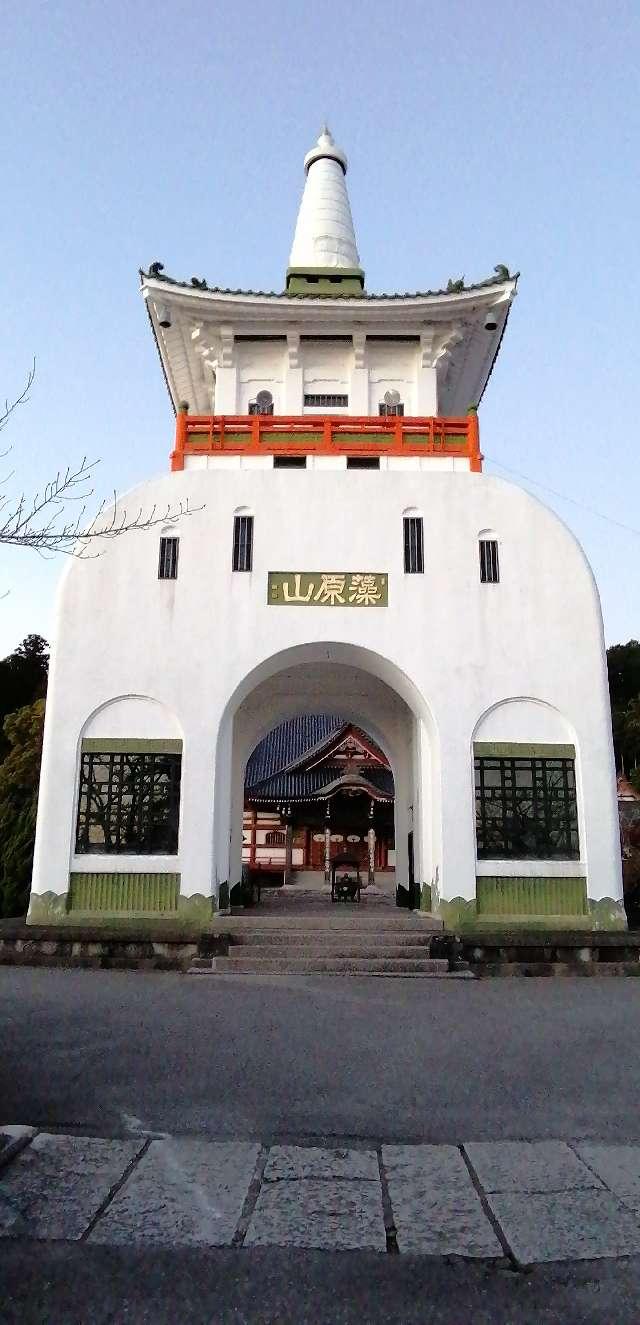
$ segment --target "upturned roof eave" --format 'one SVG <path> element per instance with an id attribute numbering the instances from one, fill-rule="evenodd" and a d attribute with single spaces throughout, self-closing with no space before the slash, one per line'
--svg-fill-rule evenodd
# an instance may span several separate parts
<path id="1" fill-rule="evenodd" d="M 383 308 L 388 311 L 390 305 L 412 307 L 439 307 L 453 313 L 481 300 L 490 303 L 500 296 L 506 301 L 515 295 L 519 273 L 495 280 L 491 278 L 457 291 L 439 290 L 430 291 L 365 293 L 361 295 L 333 297 L 270 291 L 236 290 L 219 287 L 200 287 L 162 275 L 150 275 L 141 269 L 140 276 L 142 294 L 154 293 L 165 299 L 178 297 L 185 300 L 185 305 L 198 304 L 253 308 L 282 308 L 288 311 L 309 308 L 340 314 L 340 309 L 349 308 L 351 315 L 356 308 L 362 311 Z"/>
<path id="2" fill-rule="evenodd" d="M 396 333 L 420 331 L 427 313 L 451 322 L 473 311 L 476 319 L 483 309 L 497 304 L 506 305 L 506 314 L 499 332 L 488 338 L 485 355 L 477 375 L 476 403 L 480 402 L 494 367 L 502 342 L 512 302 L 517 292 L 518 273 L 496 280 L 489 279 L 458 291 L 419 292 L 412 294 L 368 295 L 348 297 L 317 297 L 199 287 L 140 269 L 140 282 L 165 380 L 175 413 L 184 392 L 175 379 L 170 355 L 163 338 L 159 335 L 153 310 L 154 299 L 169 300 L 186 314 L 228 317 L 233 314 L 247 324 L 253 318 L 259 323 L 269 317 L 272 330 L 277 329 L 280 319 L 284 335 L 294 313 L 298 325 L 306 323 L 315 328 L 322 323 L 330 335 L 329 327 L 353 326 L 354 312 L 363 330 L 383 313 L 385 329 L 395 323 Z M 278 320 L 271 321 L 273 313 Z"/>

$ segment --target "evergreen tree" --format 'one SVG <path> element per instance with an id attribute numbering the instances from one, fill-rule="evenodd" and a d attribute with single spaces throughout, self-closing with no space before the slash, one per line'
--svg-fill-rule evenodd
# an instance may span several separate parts
<path id="1" fill-rule="evenodd" d="M 27 911 L 32 868 L 45 705 L 45 701 L 41 698 L 9 715 L 4 721 L 4 733 L 9 751 L 0 767 L 0 917 L 12 917 L 24 915 Z"/>
<path id="2" fill-rule="evenodd" d="M 40 698 L 44 698 L 46 693 L 49 657 L 47 640 L 37 634 L 32 634 L 27 636 L 13 653 L 0 661 L 0 761 L 10 749 L 3 731 L 4 720 L 8 715 Z"/>

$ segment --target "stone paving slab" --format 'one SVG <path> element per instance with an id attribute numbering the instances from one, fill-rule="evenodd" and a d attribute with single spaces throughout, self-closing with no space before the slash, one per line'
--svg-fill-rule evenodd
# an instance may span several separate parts
<path id="1" fill-rule="evenodd" d="M 620 1196 L 637 1196 L 640 1200 L 640 1145 L 602 1145 L 587 1143 L 579 1143 L 574 1147 L 580 1157 L 596 1174 L 609 1189 Z"/>
<path id="2" fill-rule="evenodd" d="M 260 1148 L 257 1144 L 240 1142 L 217 1143 L 197 1139 L 153 1140 L 148 1150 L 92 1231 L 89 1241 L 106 1244 L 140 1243 L 149 1244 L 226 1246 L 231 1244 L 255 1170 Z"/>
<path id="3" fill-rule="evenodd" d="M 502 1141 L 498 1142 L 465 1143 L 464 1149 L 485 1192 L 544 1193 L 560 1192 L 577 1189 L 602 1188 L 602 1183 L 578 1158 L 567 1144 L 561 1141 Z"/>
<path id="4" fill-rule="evenodd" d="M 0 1176 L 0 1236 L 74 1240 L 80 1238 L 108 1196 L 142 1148 L 143 1141 L 121 1141 L 41 1133 L 17 1156 Z"/>
<path id="5" fill-rule="evenodd" d="M 273 1146 L 270 1150 L 263 1177 L 264 1181 L 307 1179 L 337 1179 L 379 1181 L 378 1159 L 375 1150 L 329 1149 L 317 1147 Z"/>
<path id="6" fill-rule="evenodd" d="M 451 1145 L 382 1145 L 382 1161 L 389 1182 L 418 1181 L 434 1196 L 443 1191 L 449 1193 L 457 1192 L 466 1196 L 473 1195 L 475 1190 L 472 1183 L 469 1171 L 458 1147 Z"/>
<path id="7" fill-rule="evenodd" d="M 500 1225 L 515 1259 L 522 1266 L 544 1262 L 593 1259 L 636 1255 L 640 1254 L 640 1226 L 637 1219 L 619 1198 L 603 1190 L 575 1191 L 548 1194 L 495 1193 L 488 1197 L 489 1205 Z"/>
<path id="8" fill-rule="evenodd" d="M 474 1258 L 499 1258 L 505 1256 L 505 1252 L 489 1219 L 484 1210 L 479 1196 L 474 1192 L 466 1197 L 460 1194 L 443 1193 L 435 1196 L 419 1182 L 410 1181 L 388 1184 L 399 1252 L 437 1256 L 452 1255 Z"/>
<path id="9" fill-rule="evenodd" d="M 323 1249 L 365 1249 L 386 1251 L 386 1235 L 383 1217 L 381 1188 L 378 1184 L 365 1180 L 307 1179 L 267 1183 L 261 1188 L 245 1240 L 247 1246 L 272 1245 Z"/>
<path id="10" fill-rule="evenodd" d="M 504 1256 L 504 1252 L 472 1182 L 469 1171 L 458 1148 L 450 1145 L 382 1146 L 382 1159 L 387 1181 L 399 1251 L 407 1253 L 495 1258 Z"/>
<path id="11" fill-rule="evenodd" d="M 393 1228 L 400 1253 L 494 1259 L 510 1255 L 519 1265 L 640 1255 L 640 1147 L 576 1143 L 575 1152 L 562 1141 L 471 1143 L 461 1148 L 449 1145 L 388 1145 L 381 1148 L 382 1178 L 374 1148 L 275 1145 L 269 1149 L 261 1172 L 261 1147 L 255 1142 L 210 1142 L 199 1138 L 115 1140 L 36 1133 L 31 1129 L 3 1129 L 24 1148 L 10 1158 L 0 1173 L 0 1236 L 16 1239 L 87 1240 L 104 1245 L 239 1247 L 271 1246 L 328 1250 L 386 1250 Z"/>

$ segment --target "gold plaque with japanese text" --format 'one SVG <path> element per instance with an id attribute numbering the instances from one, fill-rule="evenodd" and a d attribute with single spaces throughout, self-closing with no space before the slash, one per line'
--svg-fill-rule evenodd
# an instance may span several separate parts
<path id="1" fill-rule="evenodd" d="M 268 605 L 387 607 L 388 603 L 388 573 L 356 572 L 268 572 Z"/>

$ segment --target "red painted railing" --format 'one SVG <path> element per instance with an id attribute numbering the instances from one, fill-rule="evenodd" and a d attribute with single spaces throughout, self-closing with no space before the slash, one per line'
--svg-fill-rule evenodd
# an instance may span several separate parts
<path id="1" fill-rule="evenodd" d="M 171 455 L 172 470 L 183 470 L 186 455 L 252 455 L 445 456 L 468 458 L 471 471 L 480 472 L 482 467 L 477 411 L 473 410 L 463 417 L 393 417 L 331 415 L 278 416 L 274 415 L 194 416 L 181 409 L 177 416 L 175 448 Z"/>

